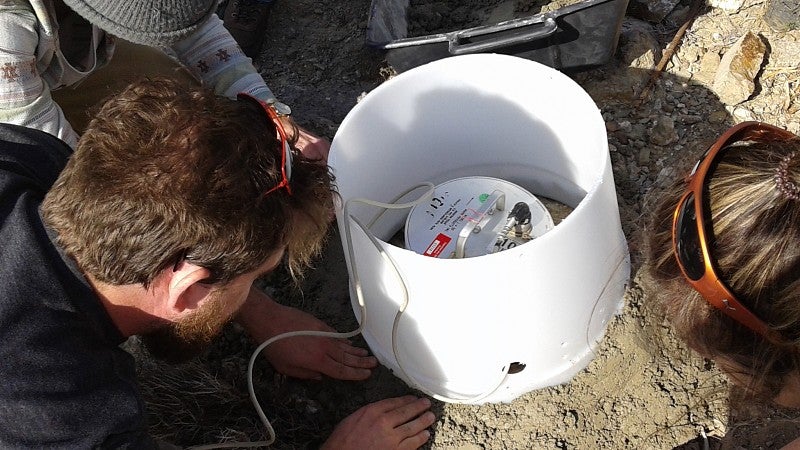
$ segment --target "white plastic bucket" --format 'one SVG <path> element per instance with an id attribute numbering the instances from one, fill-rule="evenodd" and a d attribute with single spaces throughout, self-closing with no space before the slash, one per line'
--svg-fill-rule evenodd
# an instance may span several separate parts
<path id="1" fill-rule="evenodd" d="M 380 361 L 411 386 L 450 402 L 476 403 L 510 401 L 527 391 L 566 382 L 593 359 L 592 348 L 603 335 L 609 320 L 619 312 L 630 271 L 628 249 L 621 228 L 604 123 L 594 102 L 579 86 L 562 73 L 541 64 L 513 56 L 478 54 L 446 58 L 405 72 L 371 91 L 345 118 L 333 140 L 329 163 L 335 173 L 342 203 L 336 212 L 350 275 L 352 303 L 367 342 Z M 359 199 L 398 204 L 429 196 L 429 186 L 466 176 L 496 177 L 516 184 L 539 196 L 549 197 L 575 209 L 554 229 L 530 242 L 505 251 L 466 259 L 441 259 L 424 256 L 387 242 L 403 228 L 409 209 L 384 210 L 355 200 Z M 362 317 L 359 295 L 365 305 L 366 317 Z"/>

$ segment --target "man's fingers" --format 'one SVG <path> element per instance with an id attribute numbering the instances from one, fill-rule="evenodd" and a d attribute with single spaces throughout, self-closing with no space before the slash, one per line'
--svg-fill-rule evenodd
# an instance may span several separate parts
<path id="1" fill-rule="evenodd" d="M 299 134 L 296 146 L 306 158 L 326 164 L 328 155 L 330 150 L 330 143 L 326 138 L 319 137 L 300 127 L 297 127 Z"/>
<path id="2" fill-rule="evenodd" d="M 422 399 L 413 395 L 404 395 L 406 396 L 388 398 L 373 403 L 368 406 L 372 411 L 372 412 L 379 415 L 384 413 L 393 412 L 402 407 L 421 400 L 427 400 L 429 404 L 431 402 L 426 399 Z M 393 426 L 397 426 L 397 424 L 393 424 Z"/>
<path id="3" fill-rule="evenodd" d="M 404 436 L 410 436 L 418 432 L 427 427 L 427 426 L 418 429 L 412 428 L 426 421 L 424 420 L 414 425 L 409 424 L 430 408 L 431 404 L 430 400 L 426 398 L 419 398 L 412 396 L 400 397 L 401 400 L 395 407 L 388 411 L 392 426 L 400 429 Z M 433 414 L 431 413 L 431 417 L 426 418 L 433 421 Z"/>
<path id="4" fill-rule="evenodd" d="M 393 449 L 416 450 L 429 439 L 430 433 L 426 428 L 433 424 L 435 420 L 433 413 L 428 410 L 431 404 L 430 400 L 409 395 L 408 396 L 385 399 L 363 407 L 346 418 L 339 424 L 323 446 L 324 449 Z"/>
<path id="5" fill-rule="evenodd" d="M 375 367 L 362 362 L 355 366 L 346 364 L 340 361 L 341 356 L 337 357 L 336 356 L 328 355 L 328 361 L 325 372 L 330 377 L 341 380 L 358 381 L 368 379 L 372 372 L 370 368 Z"/>
<path id="6" fill-rule="evenodd" d="M 429 399 L 426 398 L 404 397 L 404 403 L 388 413 L 392 415 L 392 420 L 401 422 L 395 427 L 395 431 L 399 434 L 400 444 L 398 448 L 403 449 L 417 449 L 430 439 L 431 434 L 428 428 L 432 426 L 436 419 L 434 413 L 429 410 L 431 403 Z"/>
<path id="7" fill-rule="evenodd" d="M 376 367 L 378 363 L 377 358 L 370 356 L 367 350 L 353 346 L 345 342 L 336 341 L 334 345 L 329 348 L 327 354 L 327 359 L 322 369 L 325 374 L 333 378 L 342 380 L 359 381 L 367 379 L 372 374 L 372 369 Z"/>
<path id="8" fill-rule="evenodd" d="M 435 416 L 432 412 L 428 411 L 419 415 L 414 419 L 400 425 L 397 429 L 403 436 L 408 437 L 414 436 L 431 426 L 435 420 Z"/>
<path id="9" fill-rule="evenodd" d="M 347 366 L 357 368 L 365 368 L 370 369 L 376 367 L 378 362 L 374 356 L 370 356 L 368 350 L 345 344 L 340 345 L 341 355 L 340 362 Z"/>
<path id="10" fill-rule="evenodd" d="M 367 349 L 353 346 L 351 343 L 347 342 L 346 341 L 343 345 L 344 350 L 354 355 L 359 356 L 367 356 L 369 355 L 369 351 Z"/>
<path id="11" fill-rule="evenodd" d="M 430 439 L 431 435 L 430 430 L 424 429 L 418 433 L 403 440 L 400 444 L 399 449 L 404 450 L 408 449 L 413 450 L 420 448 L 424 444 Z"/>
<path id="12" fill-rule="evenodd" d="M 419 448 L 429 440 L 431 435 L 428 430 L 423 430 L 423 431 L 414 436 L 406 439 L 400 444 L 399 449 L 402 450 L 415 450 Z"/>

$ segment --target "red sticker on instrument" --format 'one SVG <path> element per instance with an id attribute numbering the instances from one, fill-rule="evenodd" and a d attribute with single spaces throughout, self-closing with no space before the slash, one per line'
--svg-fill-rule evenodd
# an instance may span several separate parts
<path id="1" fill-rule="evenodd" d="M 439 233 L 436 237 L 427 248 L 423 254 L 424 256 L 438 257 L 451 240 L 451 238 L 445 234 Z"/>

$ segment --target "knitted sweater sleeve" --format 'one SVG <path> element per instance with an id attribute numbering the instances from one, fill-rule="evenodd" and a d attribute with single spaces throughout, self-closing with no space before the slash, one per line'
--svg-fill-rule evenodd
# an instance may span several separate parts
<path id="1" fill-rule="evenodd" d="M 233 98 L 240 92 L 245 92 L 263 100 L 275 98 L 261 76 L 256 70 L 251 61 L 242 51 L 236 42 L 224 26 L 222 21 L 217 15 L 213 15 L 197 32 L 173 45 L 170 49 L 181 63 L 199 80 L 205 85 L 212 87 L 218 95 Z"/>
<path id="2" fill-rule="evenodd" d="M 44 131 L 59 138 L 74 148 L 78 137 L 59 106 L 52 99 L 49 86 L 44 82 L 37 68 L 36 51 L 39 40 L 38 29 L 38 20 L 27 2 L 0 2 L 0 122 L 19 125 Z"/>

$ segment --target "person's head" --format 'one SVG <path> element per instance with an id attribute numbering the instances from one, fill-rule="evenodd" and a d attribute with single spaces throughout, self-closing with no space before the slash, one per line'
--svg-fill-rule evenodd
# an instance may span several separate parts
<path id="1" fill-rule="evenodd" d="M 41 205 L 44 221 L 57 232 L 59 245 L 91 279 L 113 286 L 139 285 L 152 290 L 164 274 L 180 273 L 187 286 L 208 286 L 204 292 L 229 304 L 240 305 L 255 277 L 277 265 L 285 249 L 288 264 L 297 275 L 320 249 L 329 225 L 335 192 L 328 167 L 306 159 L 296 152 L 288 158 L 277 136 L 275 120 L 267 114 L 266 107 L 251 99 L 229 100 L 203 88 L 189 88 L 167 79 L 139 81 L 103 104 L 81 138 L 76 151 Z M 289 186 L 273 189 L 283 181 L 284 161 L 291 165 Z"/>
<path id="2" fill-rule="evenodd" d="M 156 47 L 167 47 L 185 38 L 194 32 L 216 12 L 218 0 L 138 0 L 118 1 L 96 0 L 62 0 L 65 4 L 89 22 L 114 35 L 131 42 Z"/>
<path id="3" fill-rule="evenodd" d="M 717 360 L 722 368 L 736 379 L 743 380 L 754 393 L 775 397 L 789 375 L 796 376 L 800 370 L 800 225 L 800 138 L 780 129 L 757 123 L 745 123 L 728 130 L 713 146 L 689 178 L 677 180 L 658 196 L 646 230 L 647 267 L 652 278 L 657 284 L 654 292 L 678 335 L 702 355 Z M 702 241 L 707 247 L 708 257 L 704 257 Z M 714 274 L 719 278 L 721 285 L 713 283 Z M 697 215 L 705 225 L 698 225 Z M 720 150 L 712 157 L 715 147 Z"/>

